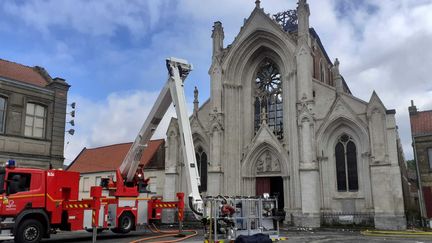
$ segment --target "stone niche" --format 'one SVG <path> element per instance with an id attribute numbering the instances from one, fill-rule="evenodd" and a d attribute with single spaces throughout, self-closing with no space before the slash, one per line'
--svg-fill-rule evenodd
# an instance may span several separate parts
<path id="1" fill-rule="evenodd" d="M 256 174 L 258 175 L 267 174 L 280 173 L 281 171 L 280 163 L 279 158 L 278 158 L 271 153 L 271 152 L 267 150 L 258 157 L 256 164 Z"/>

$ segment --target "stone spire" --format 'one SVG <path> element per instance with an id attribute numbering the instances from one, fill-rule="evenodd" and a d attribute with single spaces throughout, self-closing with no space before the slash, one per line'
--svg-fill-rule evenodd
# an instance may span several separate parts
<path id="1" fill-rule="evenodd" d="M 195 85 L 194 92 L 194 99 L 193 103 L 194 105 L 194 109 L 193 114 L 196 116 L 198 114 L 199 104 L 198 97 L 198 93 L 199 93 L 197 88 Z"/>
<path id="2" fill-rule="evenodd" d="M 341 74 L 340 76 L 339 65 L 340 63 L 337 57 L 334 62 L 334 66 L 332 67 L 333 81 L 335 85 L 335 87 L 337 92 L 343 92 L 343 82 Z"/>
<path id="3" fill-rule="evenodd" d="M 307 41 L 309 44 L 309 21 L 310 11 L 309 6 L 306 0 L 299 0 L 297 8 L 298 22 L 298 31 L 299 41 Z"/>
<path id="4" fill-rule="evenodd" d="M 223 47 L 224 31 L 221 22 L 218 21 L 214 23 L 212 34 L 213 44 L 212 63 L 209 72 L 211 83 L 211 95 L 210 99 L 212 104 L 212 109 L 216 109 L 218 112 L 222 112 L 222 67 L 221 67 Z"/>
<path id="5" fill-rule="evenodd" d="M 311 45 L 309 33 L 309 17 L 310 13 L 308 4 L 307 4 L 306 0 L 299 0 L 297 8 L 298 22 L 298 33 L 297 52 L 297 56 L 296 60 L 297 64 L 297 75 L 299 91 L 298 95 L 298 99 L 302 101 L 309 101 L 313 99 L 312 90 L 312 77 L 313 63 Z"/>
<path id="6" fill-rule="evenodd" d="M 213 57 L 215 57 L 219 55 L 222 51 L 223 49 L 224 31 L 222 25 L 223 24 L 219 21 L 215 21 L 214 24 L 212 33 L 213 45 Z"/>
<path id="7" fill-rule="evenodd" d="M 256 0 L 255 2 L 256 6 L 256 8 L 258 8 L 259 10 L 260 6 L 260 0 Z"/>
<path id="8" fill-rule="evenodd" d="M 297 98 L 299 99 L 301 108 L 298 115 L 299 136 L 300 158 L 300 163 L 299 167 L 300 175 L 301 206 L 302 220 L 301 226 L 306 227 L 320 227 L 320 210 L 321 206 L 319 169 L 316 156 L 314 135 L 315 133 L 315 120 L 314 115 L 315 105 L 313 97 L 312 72 L 313 68 L 313 62 L 311 46 L 311 40 L 309 32 L 309 21 L 310 11 L 306 0 L 299 0 L 297 9 L 298 21 L 298 36 L 296 60 L 297 68 L 297 75 L 298 91 Z"/>

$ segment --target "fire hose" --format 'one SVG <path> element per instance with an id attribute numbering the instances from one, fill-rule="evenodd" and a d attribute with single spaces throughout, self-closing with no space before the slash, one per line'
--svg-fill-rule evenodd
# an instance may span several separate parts
<path id="1" fill-rule="evenodd" d="M 177 237 L 182 233 L 192 233 L 190 234 L 185 236 L 178 239 L 172 240 L 152 241 L 152 243 L 171 243 L 183 241 L 187 239 L 191 238 L 197 235 L 198 233 L 197 231 L 193 230 L 184 230 L 180 232 L 179 230 L 159 230 L 153 223 L 152 226 L 148 225 L 149 230 L 153 233 L 158 233 L 162 235 L 151 236 L 129 242 L 132 243 L 139 243 L 157 239 L 169 237 Z"/>

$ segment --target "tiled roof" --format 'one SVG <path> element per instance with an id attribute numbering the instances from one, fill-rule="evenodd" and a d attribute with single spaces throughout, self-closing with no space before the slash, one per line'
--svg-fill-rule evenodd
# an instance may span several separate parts
<path id="1" fill-rule="evenodd" d="M 411 131 L 413 136 L 432 134 L 432 110 L 428 111 L 419 111 L 414 114 L 410 115 Z"/>
<path id="2" fill-rule="evenodd" d="M 132 143 L 124 143 L 122 144 L 116 144 L 102 147 L 94 148 L 90 149 L 84 148 L 67 169 L 69 171 L 74 171 L 82 173 L 87 173 L 105 171 L 115 171 L 121 164 L 124 158 L 131 147 Z M 164 145 L 164 139 L 159 139 L 157 140 L 152 140 L 148 143 L 148 147 L 144 151 L 141 158 L 140 165 L 147 165 L 151 160 L 157 152 L 160 147 Z"/>
<path id="3" fill-rule="evenodd" d="M 42 87 L 45 87 L 49 83 L 47 79 L 41 73 L 46 71 L 42 68 L 38 67 L 31 67 L 1 59 L 0 60 L 0 77 L 1 77 L 30 84 Z"/>

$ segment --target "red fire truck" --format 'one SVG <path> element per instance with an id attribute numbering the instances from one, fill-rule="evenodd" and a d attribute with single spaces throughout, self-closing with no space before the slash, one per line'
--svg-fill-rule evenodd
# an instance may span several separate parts
<path id="1" fill-rule="evenodd" d="M 149 219 L 158 219 L 157 215 L 153 217 L 155 211 L 160 215 L 162 208 L 172 207 L 177 208 L 182 212 L 183 205 L 183 194 L 178 192 L 178 201 L 172 202 L 163 202 L 159 199 L 143 198 L 136 193 L 130 197 L 101 197 L 103 187 L 97 186 L 91 188 L 91 199 L 78 200 L 80 173 L 58 170 L 46 170 L 22 168 L 16 168 L 12 159 L 7 166 L 0 168 L 0 172 L 1 202 L 0 208 L 2 236 L 14 236 L 15 242 L 38 242 L 43 237 L 47 237 L 57 229 L 70 231 L 86 229 L 90 230 L 95 226 L 99 229 L 109 229 L 117 233 L 127 233 L 140 225 L 147 223 Z M 155 207 L 155 203 L 161 207 Z"/>
<path id="2" fill-rule="evenodd" d="M 177 209 L 179 221 L 183 221 L 184 199 L 184 193 L 177 193 L 177 201 L 167 202 L 160 197 L 150 197 L 146 188 L 148 180 L 144 179 L 143 169 L 138 167 L 141 155 L 152 135 L 169 106 L 174 102 L 179 120 L 184 143 L 182 147 L 184 156 L 187 162 L 192 183 L 188 182 L 192 192 L 190 198 L 195 196 L 195 202 L 200 201 L 198 189 L 199 179 L 196 162 L 183 88 L 183 83 L 192 66 L 182 59 L 168 58 L 167 63 L 169 77 L 130 150 L 116 173 L 116 180 L 108 179 L 102 180 L 101 186 L 92 187 L 90 191 L 91 199 L 78 199 L 80 174 L 78 172 L 21 168 L 15 166 L 15 162 L 11 160 L 6 167 L 0 167 L 0 240 L 13 239 L 17 242 L 30 243 L 38 242 L 58 230 L 72 231 L 85 229 L 90 230 L 100 230 L 109 229 L 117 233 L 126 233 L 148 223 L 150 219 L 160 219 L 163 208 L 170 208 Z M 109 196 L 102 197 L 102 189 L 109 190 Z"/>

